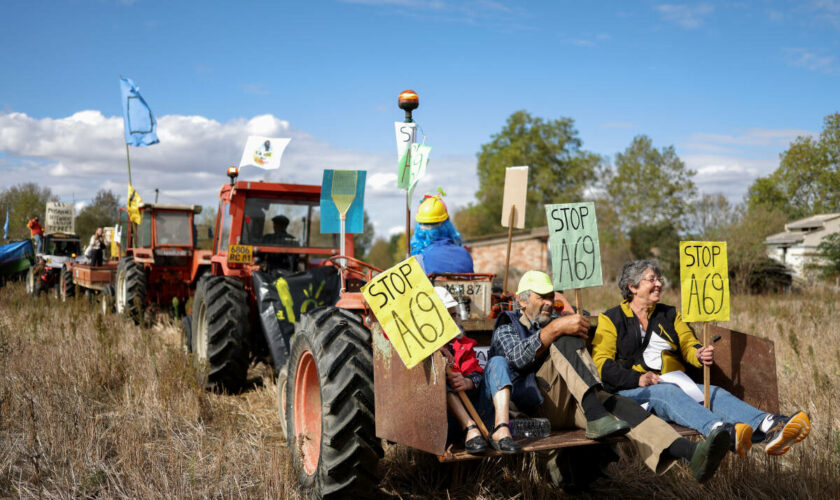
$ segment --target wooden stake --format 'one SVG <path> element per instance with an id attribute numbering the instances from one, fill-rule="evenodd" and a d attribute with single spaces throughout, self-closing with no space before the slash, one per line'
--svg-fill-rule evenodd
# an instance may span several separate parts
<path id="1" fill-rule="evenodd" d="M 708 409 L 710 408 L 710 366 L 705 364 L 703 366 L 704 399 L 704 407 Z M 703 345 L 707 348 L 710 344 L 708 328 L 708 323 L 704 321 L 703 328 Z"/>
<path id="2" fill-rule="evenodd" d="M 484 439 L 489 442 L 490 436 L 489 432 L 466 394 L 462 391 L 456 391 L 462 403 L 476 424 Z M 452 371 L 450 366 L 446 366 L 446 373 L 451 375 Z"/>
<path id="3" fill-rule="evenodd" d="M 581 303 L 581 293 L 580 289 L 575 289 L 574 296 L 575 303 L 575 307 L 577 310 L 577 314 L 582 314 Z"/>
<path id="4" fill-rule="evenodd" d="M 511 208 L 509 216 L 509 228 L 507 241 L 506 260 L 504 278 L 503 292 L 507 294 L 508 287 L 509 265 L 511 249 L 512 237 L 512 232 L 514 223 L 516 207 L 514 204 Z"/>
<path id="5" fill-rule="evenodd" d="M 410 222 L 410 203 L 409 192 L 407 189 L 406 194 L 406 234 L 405 232 L 406 240 L 405 242 L 406 246 L 406 258 L 409 258 L 411 254 L 410 243 L 411 233 Z"/>

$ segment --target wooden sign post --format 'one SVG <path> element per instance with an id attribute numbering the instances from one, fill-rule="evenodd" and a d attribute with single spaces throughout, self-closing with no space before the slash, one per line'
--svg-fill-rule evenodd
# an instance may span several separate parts
<path id="1" fill-rule="evenodd" d="M 710 346 L 708 327 L 708 321 L 730 321 L 730 301 L 726 242 L 713 242 L 681 241 L 680 248 L 681 314 L 685 322 L 703 322 L 703 347 Z M 710 408 L 710 366 L 703 364 L 704 390 L 704 407 Z"/>
<path id="2" fill-rule="evenodd" d="M 580 297 L 580 288 L 599 286 L 603 284 L 602 277 L 600 251 L 595 207 L 593 202 L 545 205 L 548 224 L 554 285 L 555 291 L 575 289 L 575 306 L 581 315 L 583 306 Z"/>
<path id="3" fill-rule="evenodd" d="M 506 168 L 501 225 L 508 228 L 508 233 L 503 286 L 503 293 L 507 293 L 513 227 L 525 228 L 525 217 L 527 193 L 529 166 L 518 166 Z"/>

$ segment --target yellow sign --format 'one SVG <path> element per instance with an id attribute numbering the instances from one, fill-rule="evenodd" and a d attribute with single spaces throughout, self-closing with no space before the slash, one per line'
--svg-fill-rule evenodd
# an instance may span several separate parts
<path id="1" fill-rule="evenodd" d="M 142 215 L 139 210 L 139 207 L 143 202 L 139 194 L 135 190 L 131 184 L 128 185 L 127 206 L 127 211 L 132 222 L 136 224 L 141 224 L 142 220 Z"/>
<path id="2" fill-rule="evenodd" d="M 682 311 L 682 319 L 689 322 L 708 321 L 730 321 L 730 298 L 726 242 L 712 242 L 682 241 L 680 245 L 680 254 Z"/>
<path id="3" fill-rule="evenodd" d="M 431 283 L 414 257 L 410 257 L 378 275 L 369 283 L 362 288 L 362 294 L 407 368 L 411 369 L 459 334 L 460 330 L 435 292 Z"/>
<path id="4" fill-rule="evenodd" d="M 230 245 L 227 257 L 228 263 L 251 264 L 253 260 L 253 247 L 248 245 Z"/>

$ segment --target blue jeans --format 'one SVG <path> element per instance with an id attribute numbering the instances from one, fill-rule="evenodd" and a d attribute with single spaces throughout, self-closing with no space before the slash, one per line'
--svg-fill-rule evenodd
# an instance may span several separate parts
<path id="1" fill-rule="evenodd" d="M 43 236 L 40 234 L 36 234 L 32 236 L 35 240 L 36 248 L 36 253 L 43 253 Z"/>
<path id="2" fill-rule="evenodd" d="M 481 385 L 481 395 L 479 399 L 479 406 L 477 410 L 485 422 L 494 422 L 495 418 L 495 408 L 493 402 L 493 397 L 497 392 L 506 387 L 512 387 L 508 363 L 504 356 L 493 356 L 487 362 L 484 369 L 484 379 Z"/>
<path id="3" fill-rule="evenodd" d="M 654 385 L 619 391 L 618 394 L 628 397 L 640 404 L 650 403 L 648 411 L 667 421 L 694 429 L 707 436 L 710 432 L 713 425 L 718 422 L 734 423 L 744 423 L 756 430 L 767 414 L 753 407 L 739 399 L 720 387 L 710 386 L 710 409 L 706 409 L 702 403 L 697 403 L 677 386 L 669 383 L 661 383 Z M 704 386 L 698 384 L 698 388 L 702 391 Z"/>

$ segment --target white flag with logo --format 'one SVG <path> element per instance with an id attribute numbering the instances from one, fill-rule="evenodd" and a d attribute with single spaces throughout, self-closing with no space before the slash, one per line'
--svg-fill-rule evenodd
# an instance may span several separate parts
<path id="1" fill-rule="evenodd" d="M 241 159 L 239 167 L 248 166 L 254 166 L 265 169 L 275 169 L 279 168 L 282 155 L 290 140 L 289 138 L 271 138 L 255 136 L 249 136 Z"/>

